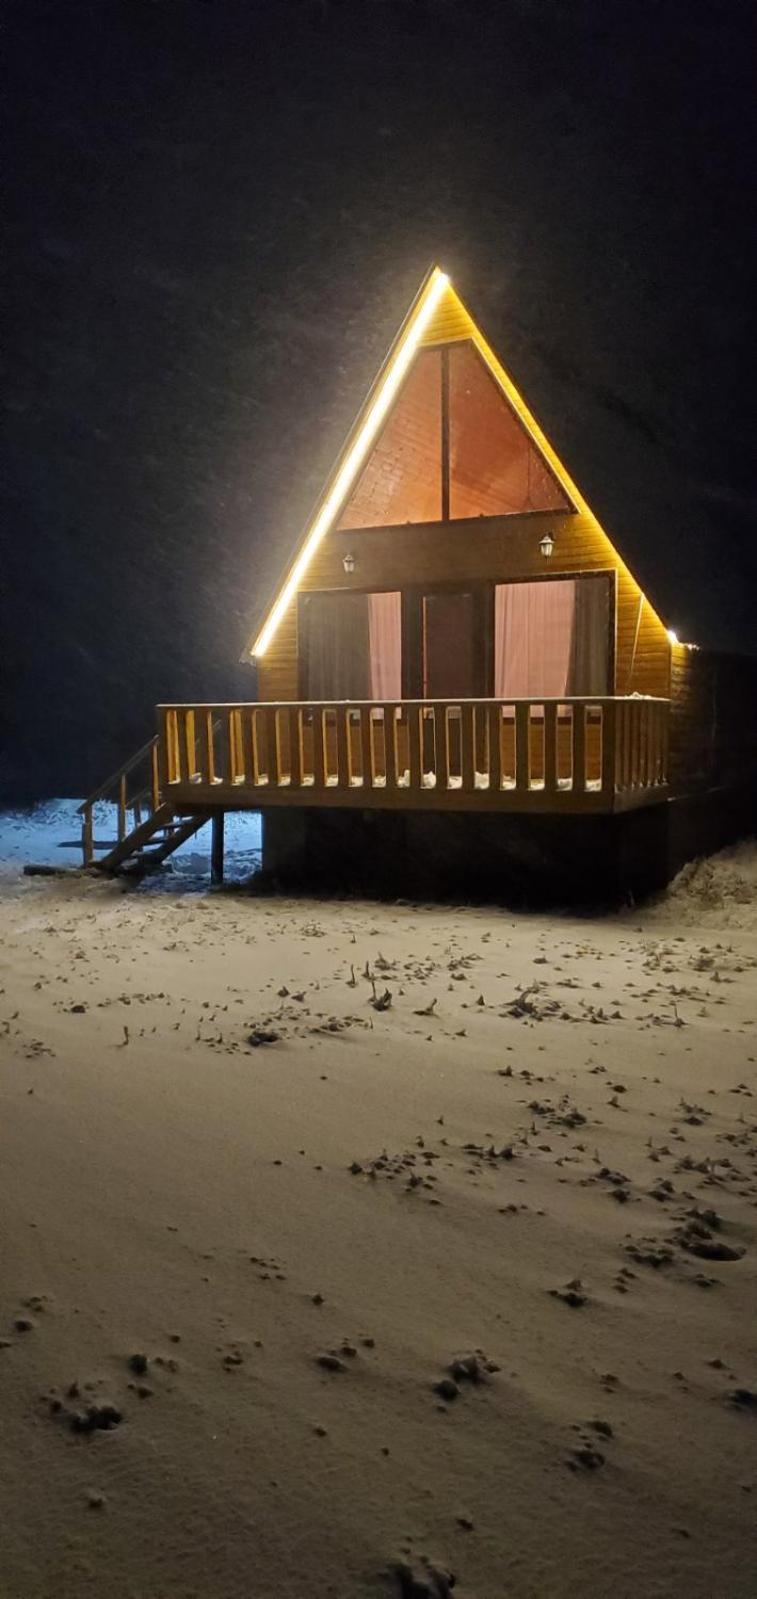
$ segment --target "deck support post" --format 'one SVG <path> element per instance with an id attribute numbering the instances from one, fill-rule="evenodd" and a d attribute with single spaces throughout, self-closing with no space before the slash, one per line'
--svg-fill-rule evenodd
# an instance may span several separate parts
<path id="1" fill-rule="evenodd" d="M 225 811 L 220 808 L 213 812 L 211 823 L 211 883 L 215 885 L 222 884 L 224 877 L 224 829 Z"/>

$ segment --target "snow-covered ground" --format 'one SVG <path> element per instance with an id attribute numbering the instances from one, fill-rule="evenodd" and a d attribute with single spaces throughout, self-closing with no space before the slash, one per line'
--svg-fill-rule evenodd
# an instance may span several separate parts
<path id="1" fill-rule="evenodd" d="M 2 830 L 18 854 L 0 875 L 0 1596 L 24 1599 L 449 1599 L 490 1599 L 754 1599 L 757 1542 L 757 847 L 746 844 L 687 869 L 656 905 L 599 918 L 253 896 L 241 889 L 186 892 L 182 873 L 134 884 L 84 875 L 24 878 L 17 858 L 43 857 L 70 832 L 70 806 Z"/>
<path id="2" fill-rule="evenodd" d="M 81 865 L 81 820 L 77 813 L 78 800 L 54 799 L 27 808 L 0 810 L 0 872 L 14 872 L 25 864 L 64 866 Z M 151 892 L 161 888 L 175 892 L 180 885 L 186 888 L 205 886 L 209 878 L 210 824 L 206 824 L 195 836 L 180 847 L 160 871 L 144 881 Z M 258 813 L 236 812 L 227 814 L 225 829 L 225 876 L 230 882 L 247 880 L 261 863 L 261 819 Z M 104 802 L 95 807 L 95 833 L 98 840 L 116 840 L 116 807 Z"/>

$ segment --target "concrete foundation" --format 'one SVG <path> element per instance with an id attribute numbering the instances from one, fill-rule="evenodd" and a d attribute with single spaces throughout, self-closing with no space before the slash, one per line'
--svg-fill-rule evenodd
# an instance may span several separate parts
<path id="1" fill-rule="evenodd" d="M 358 895 L 382 899 L 450 900 L 525 905 L 601 905 L 641 899 L 665 886 L 686 861 L 715 850 L 755 830 L 757 823 L 757 790 L 747 784 L 741 789 L 710 791 L 615 815 L 533 816 L 485 813 L 317 809 L 270 810 L 263 819 L 263 881 L 284 891 Z"/>

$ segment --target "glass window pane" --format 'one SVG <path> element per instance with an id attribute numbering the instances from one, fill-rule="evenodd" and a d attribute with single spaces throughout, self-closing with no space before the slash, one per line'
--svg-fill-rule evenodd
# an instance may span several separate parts
<path id="1" fill-rule="evenodd" d="M 401 593 L 397 592 L 375 593 L 368 596 L 371 682 L 371 696 L 374 700 L 385 701 L 399 700 L 402 696 L 401 663 Z"/>
<path id="2" fill-rule="evenodd" d="M 441 516 L 441 356 L 438 350 L 422 351 L 416 356 L 382 432 L 337 525 L 346 529 L 439 520 Z"/>
<path id="3" fill-rule="evenodd" d="M 304 596 L 300 644 L 303 667 L 304 693 L 308 699 L 330 701 L 353 700 L 399 700 L 401 696 L 401 593 L 397 592 L 361 594 L 349 593 L 313 594 Z"/>
<path id="4" fill-rule="evenodd" d="M 465 342 L 450 346 L 450 517 L 454 519 L 485 515 L 516 514 L 532 510 L 571 510 L 568 500 L 472 344 Z"/>
<path id="5" fill-rule="evenodd" d="M 351 699 L 369 699 L 371 695 L 370 653 L 368 596 L 360 594 L 339 593 L 335 594 L 313 594 L 305 597 L 300 644 L 304 667 L 305 696 L 312 700 L 337 701 Z"/>
<path id="6" fill-rule="evenodd" d="M 423 598 L 423 697 L 430 699 L 472 698 L 476 695 L 474 638 L 475 634 L 474 598 L 470 592 L 440 592 Z"/>
<path id="7" fill-rule="evenodd" d="M 609 580 L 603 575 L 573 579 L 560 579 L 497 585 L 495 591 L 495 694 L 496 698 L 558 698 L 564 695 L 608 694 L 609 690 Z"/>

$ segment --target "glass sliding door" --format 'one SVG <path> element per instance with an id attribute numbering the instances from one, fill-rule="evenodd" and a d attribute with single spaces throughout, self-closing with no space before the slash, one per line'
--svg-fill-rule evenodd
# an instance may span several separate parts
<path id="1" fill-rule="evenodd" d="M 477 682 L 475 636 L 476 607 L 473 592 L 439 592 L 422 596 L 422 698 L 437 700 L 475 697 L 478 687 Z"/>
<path id="2" fill-rule="evenodd" d="M 494 692 L 496 698 L 559 698 L 563 696 L 605 695 L 611 692 L 610 639 L 610 579 L 605 574 L 495 585 Z"/>
<path id="3" fill-rule="evenodd" d="M 401 696 L 401 597 L 399 592 L 359 593 L 341 592 L 303 595 L 300 602 L 298 647 L 301 698 L 317 701 L 394 700 Z"/>

